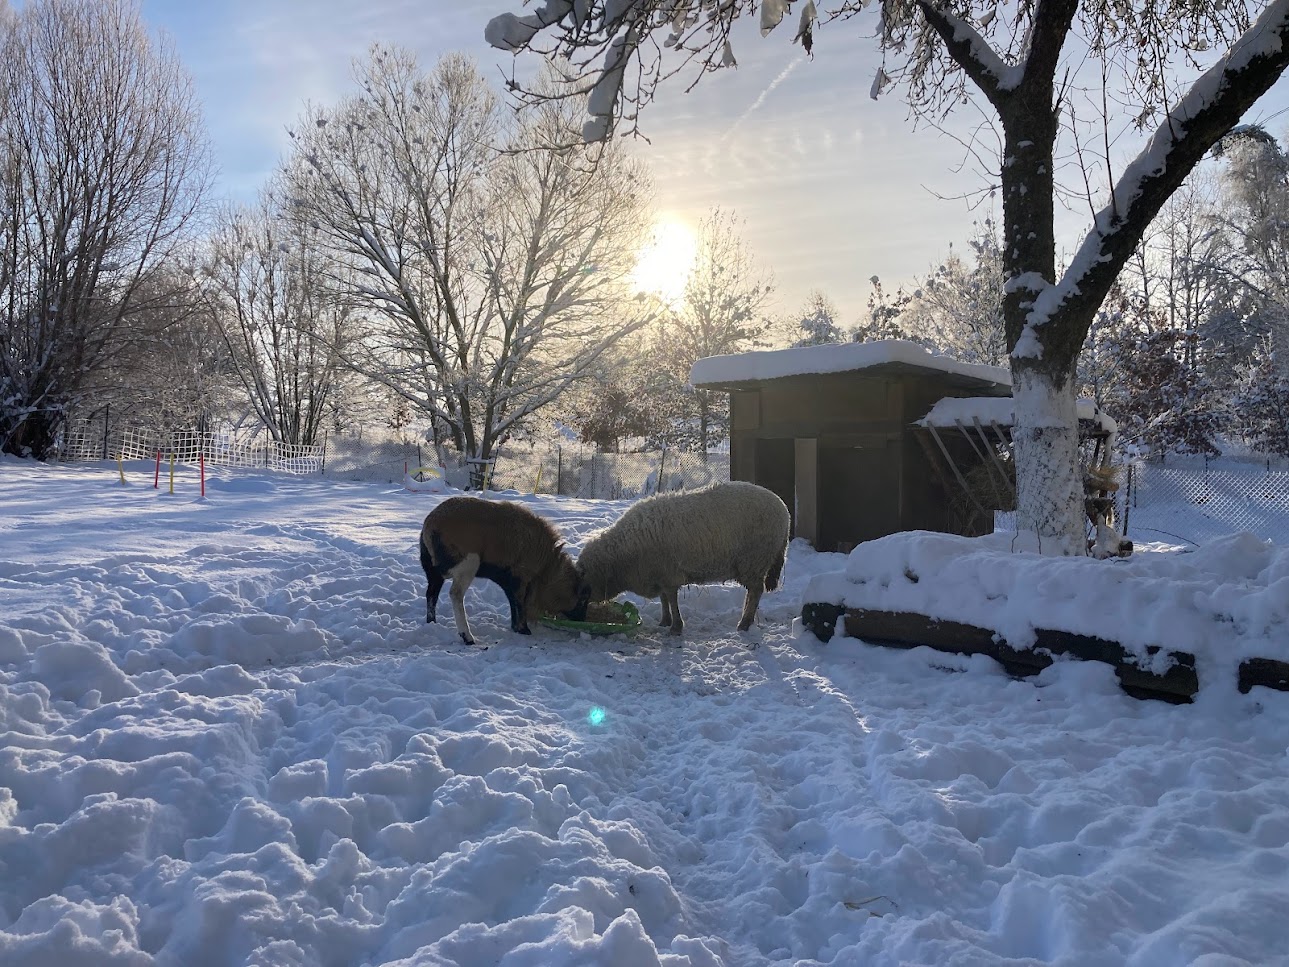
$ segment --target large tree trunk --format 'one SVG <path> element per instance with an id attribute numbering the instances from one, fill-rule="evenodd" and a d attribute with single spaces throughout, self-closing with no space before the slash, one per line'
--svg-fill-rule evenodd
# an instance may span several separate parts
<path id="1" fill-rule="evenodd" d="M 1013 435 L 1017 483 L 1017 530 L 1030 537 L 1039 553 L 1055 555 L 1086 554 L 1074 371 L 1079 342 L 1068 336 L 1079 327 L 1058 310 L 1046 324 L 1030 328 L 1036 296 L 1056 279 L 1052 169 L 1056 126 L 1055 112 L 1041 98 L 1013 103 L 1005 113 L 1007 163 L 1003 170 L 1005 264 L 1008 280 L 1003 307 L 1011 365 L 1015 411 Z"/>
<path id="2" fill-rule="evenodd" d="M 1079 455 L 1075 385 L 1073 378 L 1056 379 L 1042 367 L 1013 365 L 1013 394 L 1016 409 L 1013 435 L 1018 484 L 1017 531 L 1033 536 L 1039 553 L 1057 555 L 1078 555 L 1086 553 L 1083 493 Z"/>

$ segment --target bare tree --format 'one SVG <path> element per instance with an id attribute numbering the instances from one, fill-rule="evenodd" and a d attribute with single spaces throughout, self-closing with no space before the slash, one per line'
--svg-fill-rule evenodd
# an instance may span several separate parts
<path id="1" fill-rule="evenodd" d="M 342 376 L 340 358 L 351 340 L 352 320 L 347 303 L 331 289 L 336 270 L 328 271 L 314 241 L 315 230 L 299 220 L 285 218 L 272 188 L 264 192 L 256 205 L 224 209 L 211 243 L 206 270 L 215 317 L 230 351 L 231 361 L 256 417 L 279 443 L 315 445 Z"/>
<path id="2" fill-rule="evenodd" d="M 33 0 L 7 19 L 0 72 L 0 450 L 45 459 L 53 452 L 59 427 L 123 346 L 130 316 L 150 301 L 168 298 L 156 269 L 179 243 L 207 183 L 209 166 L 200 115 L 189 81 L 169 48 L 148 38 L 135 5 L 124 0 Z"/>
<path id="3" fill-rule="evenodd" d="M 983 98 L 1003 131 L 996 175 L 1002 193 L 1004 274 L 1003 314 L 1015 391 L 1019 527 L 1036 535 L 1045 553 L 1084 553 L 1082 474 L 1078 465 L 1074 367 L 1094 315 L 1153 218 L 1203 156 L 1279 77 L 1289 60 L 1289 0 L 1254 3 L 1225 0 L 1043 0 L 1006 6 L 990 0 L 835 0 L 830 11 L 832 19 L 858 17 L 867 6 L 876 11 L 878 45 L 885 59 L 868 92 L 876 97 L 891 80 L 903 82 L 916 115 L 942 119 L 967 97 Z M 701 74 L 734 62 L 728 38 L 735 19 L 759 11 L 763 33 L 775 28 L 789 10 L 788 0 L 587 0 L 548 0 L 526 18 L 504 13 L 487 25 L 486 38 L 503 50 L 542 49 L 568 59 L 589 97 L 584 137 L 605 138 L 617 117 L 634 122 L 659 81 L 689 66 Z M 1113 178 L 1109 123 L 1106 129 L 1105 184 L 1085 240 L 1065 270 L 1057 273 L 1055 219 L 1057 142 L 1067 122 L 1089 104 L 1073 86 L 1082 65 L 1101 78 L 1090 108 L 1108 118 L 1110 102 L 1117 102 L 1117 116 L 1144 129 L 1157 117 L 1159 123 L 1138 157 Z M 796 34 L 808 51 L 815 40 L 816 4 L 802 3 Z M 1203 69 L 1188 91 L 1178 88 L 1177 77 Z"/>
<path id="4" fill-rule="evenodd" d="M 679 304 L 668 321 L 667 335 L 672 359 L 682 380 L 687 381 L 694 362 L 703 357 L 738 352 L 759 346 L 773 323 L 765 314 L 773 289 L 772 277 L 758 267 L 740 232 L 742 222 L 732 213 L 716 208 L 705 217 L 698 228 L 695 258 Z M 694 392 L 695 416 L 698 430 L 697 443 L 705 457 L 707 450 L 727 434 L 725 394 L 697 388 Z"/>
<path id="5" fill-rule="evenodd" d="M 346 357 L 355 368 L 387 386 L 432 419 L 435 437 L 446 437 L 461 454 L 486 458 L 533 415 L 590 372 L 616 342 L 648 321 L 640 306 L 626 297 L 646 221 L 647 178 L 619 147 L 569 147 L 573 110 L 555 101 L 517 118 L 502 108 L 472 62 L 451 55 L 426 74 L 408 53 L 378 47 L 356 71 L 361 93 L 330 110 L 312 109 L 296 133 L 297 155 L 288 172 L 295 214 L 315 228 L 334 265 L 356 282 L 337 276 L 337 283 L 363 314 L 363 338 L 352 344 Z"/>
<path id="6" fill-rule="evenodd" d="M 110 362 L 90 376 L 83 394 L 96 405 L 110 405 L 113 423 L 147 426 L 164 430 L 209 430 L 218 420 L 230 418 L 237 410 L 237 396 L 228 351 L 190 258 L 165 263 L 144 280 L 144 291 L 115 339 L 121 348 L 112 354 Z M 77 418 L 87 415 L 80 409 Z"/>

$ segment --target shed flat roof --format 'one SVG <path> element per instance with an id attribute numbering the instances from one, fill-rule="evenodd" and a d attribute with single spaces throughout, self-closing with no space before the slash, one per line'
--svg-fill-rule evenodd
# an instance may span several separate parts
<path id="1" fill-rule="evenodd" d="M 895 373 L 934 373 L 952 377 L 955 383 L 1010 393 L 1011 380 L 1009 370 L 999 367 L 966 363 L 948 356 L 936 354 L 915 343 L 903 340 L 884 340 L 868 342 L 832 344 L 708 357 L 698 360 L 691 369 L 690 382 L 697 387 L 728 389 L 752 388 L 766 381 L 800 376 L 864 371 L 876 375 Z"/>

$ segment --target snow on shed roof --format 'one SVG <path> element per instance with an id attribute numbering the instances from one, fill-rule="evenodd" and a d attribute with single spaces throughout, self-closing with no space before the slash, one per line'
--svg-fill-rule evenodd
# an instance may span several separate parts
<path id="1" fill-rule="evenodd" d="M 969 426 L 977 418 L 984 424 L 994 423 L 1000 426 L 1011 426 L 1014 422 L 1014 398 L 1009 397 L 983 397 L 945 398 L 938 401 L 924 417 L 915 423 L 920 426 L 955 427 L 960 422 Z M 1117 425 L 1114 420 L 1098 408 L 1091 398 L 1082 398 L 1076 401 L 1078 419 L 1095 423 L 1109 433 L 1117 432 Z"/>
<path id="2" fill-rule="evenodd" d="M 803 375 L 847 372 L 871 369 L 905 371 L 916 369 L 945 373 L 1005 388 L 1011 385 L 1010 373 L 1006 368 L 966 363 L 951 357 L 932 353 L 918 344 L 903 340 L 882 340 L 871 342 L 832 344 L 708 357 L 698 360 L 693 366 L 689 380 L 693 386 L 723 386 Z"/>

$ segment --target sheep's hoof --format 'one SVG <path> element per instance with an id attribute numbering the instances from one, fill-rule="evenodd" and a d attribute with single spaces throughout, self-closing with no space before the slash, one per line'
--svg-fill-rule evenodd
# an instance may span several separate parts
<path id="1" fill-rule="evenodd" d="M 679 636 L 683 634 L 683 624 L 677 624 L 673 623 L 670 627 L 669 632 L 673 636 Z"/>
<path id="2" fill-rule="evenodd" d="M 473 645 L 477 642 L 470 636 L 462 632 L 460 635 L 465 645 Z"/>
<path id="3" fill-rule="evenodd" d="M 512 630 L 518 634 L 531 635 L 532 633 L 529 627 L 526 624 L 517 628 L 512 626 Z"/>
<path id="4" fill-rule="evenodd" d="M 749 622 L 740 622 L 737 627 L 738 632 L 746 632 L 750 630 L 752 622 L 748 621 Z"/>

